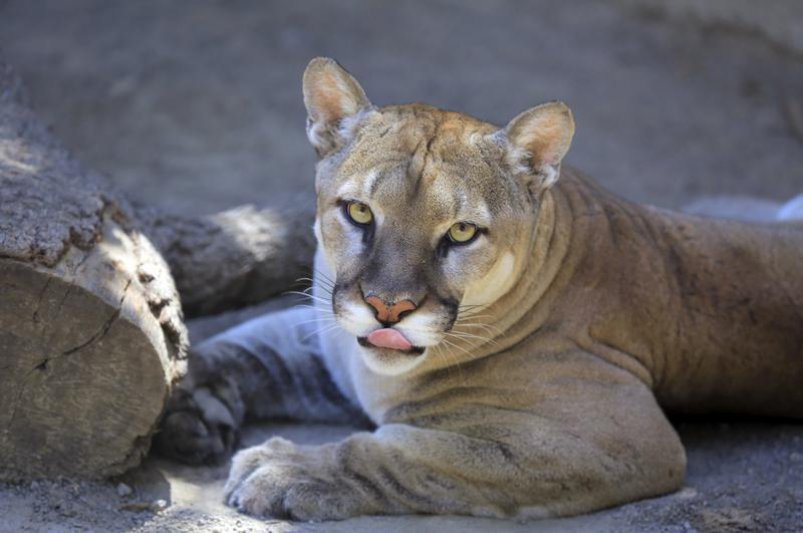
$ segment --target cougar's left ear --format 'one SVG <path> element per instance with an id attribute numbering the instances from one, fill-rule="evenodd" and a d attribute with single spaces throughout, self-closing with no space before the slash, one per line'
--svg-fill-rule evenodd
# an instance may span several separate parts
<path id="1" fill-rule="evenodd" d="M 514 171 L 522 176 L 531 192 L 536 195 L 554 184 L 559 178 L 561 161 L 569 149 L 574 132 L 574 121 L 569 106 L 557 101 L 543 104 L 530 109 L 518 115 L 507 125 L 504 131 L 508 143 L 507 152 L 508 163 Z"/>
<path id="2" fill-rule="evenodd" d="M 361 113 L 369 109 L 371 104 L 359 83 L 333 59 L 319 57 L 310 61 L 303 75 L 303 96 L 308 115 L 307 126 L 307 136 L 321 158 L 340 147 L 348 141 L 353 127 L 359 120 Z"/>

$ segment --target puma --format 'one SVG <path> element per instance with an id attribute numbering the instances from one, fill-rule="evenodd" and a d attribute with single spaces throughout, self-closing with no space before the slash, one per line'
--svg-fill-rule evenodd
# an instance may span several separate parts
<path id="1" fill-rule="evenodd" d="M 356 80 L 333 60 L 318 58 L 305 71 L 303 93 L 308 115 L 308 136 L 318 155 L 314 309 L 293 309 L 261 317 L 213 338 L 195 348 L 189 374 L 164 417 L 159 444 L 167 453 L 189 462 L 218 460 L 232 450 L 243 420 L 277 417 L 345 423 L 365 418 L 376 428 L 321 446 L 300 446 L 279 438 L 235 453 L 225 493 L 228 503 L 247 513 L 301 520 L 342 519 L 363 514 L 444 513 L 527 519 L 581 513 L 674 491 L 684 483 L 685 450 L 664 412 L 739 413 L 800 418 L 803 414 L 803 228 L 793 223 L 750 224 L 694 217 L 630 203 L 607 192 L 562 163 L 573 137 L 574 121 L 567 106 L 554 101 L 525 111 L 503 128 L 464 115 L 419 104 L 375 107 Z"/>

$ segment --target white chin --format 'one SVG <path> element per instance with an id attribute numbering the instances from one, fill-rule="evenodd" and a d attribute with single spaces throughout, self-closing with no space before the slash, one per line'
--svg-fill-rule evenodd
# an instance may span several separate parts
<path id="1" fill-rule="evenodd" d="M 425 350 L 423 354 L 403 352 L 384 348 L 376 348 L 360 346 L 360 352 L 363 360 L 367 367 L 373 372 L 380 375 L 389 376 L 397 376 L 408 372 L 421 364 L 427 355 Z"/>

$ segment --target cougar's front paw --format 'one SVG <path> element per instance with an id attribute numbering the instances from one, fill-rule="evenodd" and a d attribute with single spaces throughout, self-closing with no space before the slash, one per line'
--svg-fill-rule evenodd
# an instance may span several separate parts
<path id="1" fill-rule="evenodd" d="M 226 502 L 242 512 L 260 516 L 305 521 L 338 520 L 365 513 L 358 494 L 342 485 L 327 464 L 325 457 L 310 450 L 303 450 L 285 439 L 273 438 L 264 444 L 240 451 L 233 457 L 231 471 L 225 489 Z"/>
<path id="2" fill-rule="evenodd" d="M 195 464 L 219 463 L 229 455 L 235 447 L 239 438 L 239 429 L 244 416 L 244 406 L 235 383 L 221 379 L 195 386 L 188 383 L 178 387 L 170 399 L 158 433 L 155 438 L 154 443 L 156 450 L 162 454 L 186 463 Z"/>

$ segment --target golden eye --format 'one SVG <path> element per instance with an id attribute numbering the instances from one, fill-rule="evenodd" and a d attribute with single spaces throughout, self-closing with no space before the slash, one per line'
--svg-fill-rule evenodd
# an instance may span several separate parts
<path id="1" fill-rule="evenodd" d="M 469 242 L 475 238 L 478 232 L 477 226 L 473 224 L 465 222 L 458 222 L 451 226 L 447 234 L 449 239 L 454 243 L 465 244 Z"/>
<path id="2" fill-rule="evenodd" d="M 373 220 L 373 215 L 369 207 L 365 204 L 358 202 L 349 202 L 347 205 L 347 211 L 348 215 L 352 221 L 359 225 L 369 225 Z"/>

